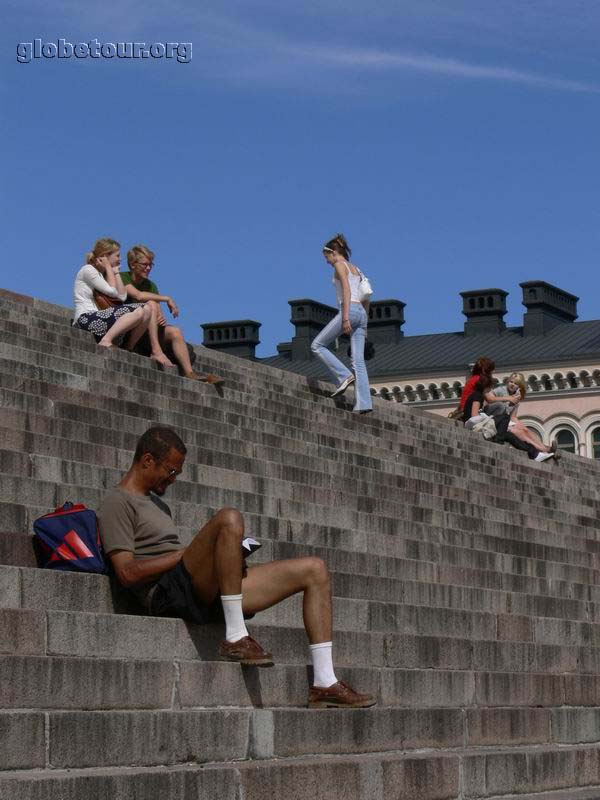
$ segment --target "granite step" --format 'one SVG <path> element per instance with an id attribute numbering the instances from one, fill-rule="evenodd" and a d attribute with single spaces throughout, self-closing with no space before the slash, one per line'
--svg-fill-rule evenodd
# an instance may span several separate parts
<path id="1" fill-rule="evenodd" d="M 450 630 L 455 638 L 528 640 L 553 644 L 567 643 L 577 645 L 600 643 L 600 624 L 596 622 L 529 614 L 521 614 L 403 603 L 381 602 L 371 600 L 337 597 L 334 603 L 334 628 L 339 631 L 395 633 L 446 636 Z M 1 602 L 5 608 L 53 609 L 57 611 L 69 611 L 74 610 L 110 614 L 117 610 L 123 613 L 142 612 L 130 596 L 111 583 L 107 577 L 97 575 L 57 573 L 51 571 L 3 566 L 0 570 Z M 301 627 L 301 598 L 293 597 L 256 616 L 252 626 L 271 625 L 293 629 Z"/>
<path id="2" fill-rule="evenodd" d="M 465 445 L 469 440 L 470 435 L 470 446 L 467 450 L 468 452 L 479 447 L 483 448 L 481 451 L 482 455 L 489 454 L 489 445 L 480 441 L 477 437 L 472 436 L 467 432 L 462 431 L 453 433 L 452 430 L 446 427 L 446 431 L 449 431 L 448 436 L 456 436 L 458 442 L 462 441 Z M 346 425 L 351 430 L 360 430 L 363 439 L 367 434 L 366 433 L 369 429 L 364 426 L 357 427 L 354 420 L 346 418 L 347 417 L 336 415 L 336 427 Z M 399 408 L 395 414 L 396 422 L 393 426 L 396 430 L 396 434 L 400 434 L 404 428 L 402 427 L 398 429 L 397 419 L 399 419 L 398 414 L 405 414 L 409 412 L 402 408 Z M 200 392 L 201 388 L 206 390 L 205 397 L 209 400 L 214 397 L 214 392 L 209 391 L 207 387 L 201 387 L 195 386 L 195 396 L 203 396 L 198 394 Z M 375 433 L 380 434 L 382 433 L 381 421 L 371 424 Z M 322 404 L 323 412 L 331 408 L 330 404 Z M 441 427 L 442 431 L 445 426 L 438 426 L 438 431 Z M 296 398 L 295 402 L 297 406 L 298 401 Z M 294 402 L 294 398 L 292 398 L 292 402 Z M 420 425 L 424 425 L 422 421 Z M 420 435 L 424 435 L 422 431 Z M 106 362 L 106 357 L 103 358 Z"/>
<path id="3" fill-rule="evenodd" d="M 314 710 L 295 708 L 242 708 L 214 709 L 71 711 L 0 711 L 0 728 L 3 732 L 3 769 L 43 768 L 49 765 L 56 769 L 197 764 L 247 759 L 296 758 L 300 756 L 407 752 L 427 749 L 452 750 L 463 747 L 598 745 L 598 711 L 586 709 L 525 708 L 521 709 L 383 708 L 374 707 L 366 710 Z M 579 736 L 585 737 L 583 741 L 572 740 Z"/>
<path id="4" fill-rule="evenodd" d="M 197 413 L 198 402 L 205 408 L 212 407 L 223 410 L 224 406 L 228 409 L 243 412 L 250 407 L 253 411 L 260 410 L 259 418 L 273 418 L 280 424 L 287 423 L 305 432 L 312 429 L 307 426 L 305 411 L 310 413 L 320 425 L 335 425 L 335 429 L 363 445 L 374 446 L 385 430 L 390 442 L 402 442 L 402 437 L 417 433 L 426 442 L 429 434 L 425 425 L 422 430 L 414 431 L 414 425 L 403 424 L 403 416 L 410 412 L 400 407 L 389 421 L 375 420 L 370 428 L 358 425 L 352 415 L 340 414 L 340 410 L 318 398 L 303 408 L 302 401 L 293 396 L 283 403 L 281 396 L 272 392 L 268 398 L 255 397 L 255 392 L 241 394 L 228 388 L 226 399 L 221 399 L 212 388 L 197 384 L 185 392 L 190 402 L 177 399 L 177 406 L 192 414 Z M 113 379 L 108 383 L 105 372 L 104 380 L 95 382 L 95 391 L 91 393 L 98 401 L 102 400 L 113 409 L 120 404 L 140 402 L 140 398 L 145 394 L 151 394 L 157 407 L 171 410 L 176 399 L 171 396 L 135 390 L 126 385 L 113 386 Z M 433 431 L 431 444 L 436 446 L 447 445 L 448 439 L 464 447 L 465 455 L 472 458 L 479 455 L 485 460 L 495 450 L 475 435 L 467 431 L 449 431 L 442 426 L 441 430 Z M 77 392 L 84 392 L 83 388 L 75 388 L 82 380 L 76 376 L 69 376 L 65 384 L 49 384 L 58 396 L 75 398 Z M 35 394 L 40 394 L 34 387 L 45 382 L 29 378 L 23 378 L 22 383 L 31 385 Z M 106 395 L 112 392 L 118 396 L 111 398 Z M 10 380 L 12 369 L 5 379 Z M 123 380 L 127 384 L 127 375 Z"/>
<path id="5" fill-rule="evenodd" d="M 539 512 L 521 514 L 494 507 L 480 507 L 447 498 L 429 498 L 427 505 L 416 498 L 407 498 L 405 503 L 369 498 L 367 494 L 352 504 L 350 496 L 340 492 L 312 490 L 289 482 L 279 482 L 206 465 L 187 465 L 184 475 L 171 489 L 169 495 L 177 525 L 195 525 L 200 507 L 219 508 L 233 506 L 242 511 L 301 523 L 306 521 L 353 530 L 368 530 L 383 534 L 398 535 L 399 526 L 420 523 L 454 532 L 477 533 L 483 528 L 499 533 L 501 538 L 510 541 L 515 532 L 522 541 L 520 546 L 545 542 L 548 547 L 564 542 L 562 560 L 586 564 L 591 556 L 600 554 L 600 538 L 593 528 L 578 527 L 568 519 L 555 524 Z M 71 462 L 49 456 L 31 456 L 5 451 L 5 456 L 1 461 L 0 502 L 50 507 L 56 505 L 55 498 L 68 492 L 94 498 L 90 505 L 97 508 L 103 495 L 121 479 L 124 471 L 78 462 Z"/>
<path id="6" fill-rule="evenodd" d="M 164 649 L 151 658 L 131 658 L 131 647 L 126 658 L 115 653 L 111 657 L 10 655 L 0 656 L 1 696 L 3 710 L 171 710 L 229 708 L 305 708 L 312 675 L 304 650 L 305 663 L 287 664 L 278 661 L 272 669 L 245 668 L 217 660 L 215 648 L 208 660 L 190 659 L 174 654 L 170 661 L 164 660 Z M 407 669 L 370 666 L 350 666 L 338 664 L 335 671 L 339 678 L 373 695 L 381 708 L 428 709 L 433 708 L 479 710 L 471 720 L 495 716 L 499 720 L 513 717 L 511 729 L 518 730 L 531 709 L 542 709 L 535 714 L 536 744 L 549 741 L 550 731 L 569 730 L 570 742 L 595 741 L 599 738 L 598 682 L 595 675 L 584 673 L 555 674 L 458 670 Z"/>
<path id="7" fill-rule="evenodd" d="M 348 573 L 358 576 L 375 576 L 385 579 L 392 579 L 497 590 L 520 594 L 531 594 L 542 597 L 553 597 L 600 603 L 600 587 L 586 582 L 574 582 L 532 575 L 444 565 L 431 561 L 403 558 L 314 546 L 292 542 L 272 541 L 263 541 L 261 550 L 253 556 L 253 563 L 312 555 L 323 558 L 333 573 Z M 37 567 L 30 535 L 0 533 L 0 564 L 8 566 Z M 597 582 L 597 576 L 593 573 L 584 577 Z M 540 561 L 540 566 L 547 563 Z"/>
<path id="8" fill-rule="evenodd" d="M 474 747 L 440 755 L 432 754 L 332 756 L 325 760 L 309 757 L 228 763 L 199 766 L 95 768 L 66 770 L 48 769 L 0 772 L 0 791 L 7 800 L 79 800 L 85 796 L 100 800 L 154 800 L 159 797 L 181 800 L 212 797 L 222 800 L 285 800 L 308 797 L 318 800 L 418 800 L 516 800 L 600 800 L 600 780 L 596 763 L 597 747 L 564 748 L 546 747 L 525 749 L 521 759 L 517 749 L 504 749 L 481 756 Z M 518 777 L 517 793 L 498 794 L 509 782 L 511 768 Z M 533 772 L 547 789 L 531 794 L 526 787 L 531 785 Z M 557 758 L 566 768 L 562 776 L 552 765 Z"/>
<path id="9" fill-rule="evenodd" d="M 271 370 L 260 365 L 245 366 L 240 369 L 252 370 L 252 375 L 260 374 L 261 370 L 266 371 L 266 375 L 270 373 L 271 377 L 279 371 L 275 370 Z M 223 356 L 213 351 L 208 351 L 204 348 L 200 348 L 201 352 L 208 358 L 214 360 L 218 363 L 230 363 L 231 359 L 223 361 Z M 292 376 L 288 373 L 280 373 L 286 376 L 285 380 L 288 384 L 290 380 L 298 382 L 298 386 L 300 386 L 304 383 L 303 379 Z M 18 315 L 22 315 L 23 309 L 22 304 L 14 304 L 8 303 L 9 306 L 13 308 Z M 61 310 L 59 318 L 62 323 L 68 316 L 68 312 L 65 313 L 64 310 Z M 36 321 L 36 326 L 44 324 L 44 320 L 38 318 Z M 83 336 L 79 335 L 80 344 L 83 344 L 85 340 L 85 333 Z M 69 335 L 73 336 L 81 333 L 69 330 Z M 238 360 L 234 359 L 233 362 L 243 363 Z M 381 404 L 382 410 L 386 404 Z M 395 403 L 390 405 L 396 405 Z"/>
<path id="10" fill-rule="evenodd" d="M 439 503 L 441 497 L 472 504 L 513 509 L 516 501 L 520 506 L 526 504 L 529 512 L 556 516 L 559 510 L 561 519 L 566 519 L 568 514 L 575 515 L 576 520 L 586 520 L 590 526 L 600 510 L 600 503 L 589 498 L 585 507 L 570 494 L 569 502 L 558 493 L 555 497 L 547 490 L 522 485 L 518 492 L 511 486 L 498 486 L 487 482 L 446 473 L 440 481 L 440 470 L 415 470 L 396 458 L 389 464 L 390 472 L 338 462 L 325 469 L 318 469 L 314 459 L 307 460 L 311 468 L 298 465 L 298 454 L 290 452 L 288 464 L 248 455 L 251 448 L 240 447 L 239 440 L 219 436 L 211 449 L 205 441 L 202 447 L 189 447 L 188 463 L 192 465 L 206 463 L 217 468 L 238 470 L 248 474 L 325 490 L 341 486 L 351 497 L 361 494 L 384 498 L 392 493 L 427 501 L 429 495 Z M 19 415 L 10 416 L 5 408 L 3 414 L 4 421 L 12 423 L 9 428 L 4 427 L 6 448 L 11 451 L 27 449 L 27 456 L 53 453 L 53 458 L 79 461 L 89 459 L 90 449 L 79 438 L 72 440 L 59 435 L 49 436 L 39 433 L 19 436 L 13 424 Z M 129 463 L 135 437 L 130 435 L 130 447 L 116 448 L 104 445 L 99 455 L 112 466 L 122 468 Z M 274 451 L 280 458 L 286 451 L 278 448 Z M 73 433 L 80 437 L 84 434 L 80 430 Z"/>
<path id="11" fill-rule="evenodd" d="M 213 351 L 209 351 L 204 348 L 200 348 L 200 352 L 207 358 L 215 360 L 219 363 L 229 365 L 233 363 L 238 365 L 238 378 L 245 374 L 254 377 L 262 373 L 268 374 L 271 382 L 273 377 L 278 374 L 285 375 L 285 381 L 281 384 L 283 388 L 291 382 L 296 392 L 306 383 L 303 379 L 288 373 L 281 373 L 277 370 L 271 370 L 259 364 L 248 365 L 239 360 L 223 359 L 222 355 Z M 78 331 L 69 331 L 69 335 L 78 335 L 81 343 L 85 342 L 86 334 Z M 8 313 L 17 313 L 16 319 L 21 320 L 22 307 L 18 304 L 14 307 L 17 311 Z M 55 328 L 56 331 L 62 331 L 63 322 L 68 313 L 61 312 L 61 320 L 60 327 Z M 36 326 L 45 325 L 44 319 L 38 318 L 35 323 Z M 381 404 L 383 410 L 386 404 Z M 388 404 L 388 406 L 397 404 Z"/>
<path id="12" fill-rule="evenodd" d="M 437 430 L 442 429 L 445 427 L 448 432 L 451 432 L 452 429 L 448 426 L 437 424 Z M 475 439 L 473 436 L 472 441 L 472 447 L 476 447 L 482 443 L 475 444 Z M 487 445 L 483 445 L 485 449 L 481 452 L 485 452 L 488 447 Z M 461 432 L 463 437 L 464 441 L 464 432 Z M 422 419 L 423 415 L 421 413 L 420 418 Z M 287 379 L 287 373 L 286 375 L 286 381 Z M 436 422 L 440 422 L 437 419 Z M 567 461 L 571 461 L 568 458 Z M 436 429 L 434 425 L 434 430 Z M 419 419 L 419 417 L 416 418 Z"/>
<path id="13" fill-rule="evenodd" d="M 145 430 L 149 422 L 146 409 L 143 419 L 125 414 L 115 416 L 101 409 L 83 408 L 72 404 L 55 401 L 6 389 L 0 392 L 5 407 L 11 407 L 16 411 L 43 417 L 53 415 L 56 419 L 65 418 L 80 425 L 90 425 L 98 427 L 105 431 L 113 429 L 134 431 L 139 428 L 139 432 Z M 186 424 L 198 428 L 207 427 L 214 433 L 216 427 L 220 433 L 226 432 L 229 438 L 238 438 L 241 434 L 247 440 L 259 445 L 261 441 L 273 446 L 298 449 L 298 442 L 277 436 L 268 426 L 263 432 L 253 431 L 247 428 L 232 427 L 215 419 L 211 411 L 206 420 L 197 416 L 186 416 Z M 431 470 L 436 465 L 439 471 L 439 457 L 437 462 L 420 457 L 409 456 L 404 453 L 392 453 L 392 467 L 394 471 L 402 470 L 402 461 L 410 468 L 416 468 L 424 466 Z M 524 462 L 519 464 L 518 472 L 522 471 L 526 478 L 530 478 L 530 473 L 532 469 L 544 478 L 545 486 L 550 488 L 553 484 L 547 479 L 550 473 L 538 470 L 545 465 L 534 465 Z M 465 468 L 459 459 L 454 466 L 449 456 L 444 462 L 444 470 L 451 472 L 454 467 Z M 192 438 L 192 442 L 199 439 L 201 444 L 201 436 L 197 432 Z M 105 440 L 111 443 L 110 434 L 105 432 Z M 346 459 L 346 450 L 341 457 Z M 515 473 L 511 480 L 518 478 Z M 338 452 L 337 461 L 341 460 Z M 216 413 L 223 415 L 219 409 Z M 586 521 L 591 526 L 591 520 Z M 236 422 L 241 422 L 239 417 Z"/>
<path id="14" fill-rule="evenodd" d="M 225 488 L 213 468 L 203 467 L 203 480 L 192 483 L 182 480 L 173 486 L 169 498 L 176 526 L 191 532 L 219 508 L 233 506 L 241 510 L 255 534 L 278 539 L 276 531 L 282 531 L 287 539 L 291 530 L 303 530 L 307 525 L 339 531 L 338 544 L 351 547 L 348 541 L 364 539 L 369 530 L 369 542 L 381 544 L 381 553 L 388 553 L 404 535 L 418 535 L 426 542 L 439 542 L 567 563 L 595 569 L 599 562 L 600 540 L 548 532 L 542 527 L 527 528 L 505 523 L 501 513 L 492 513 L 480 520 L 468 515 L 410 505 L 404 506 L 402 516 L 390 516 L 357 510 L 320 505 L 299 499 L 287 499 L 260 493 L 261 481 L 229 471 L 225 477 L 240 488 Z M 92 508 L 98 508 L 107 490 L 116 484 L 122 475 L 121 471 L 94 467 L 77 462 L 70 466 L 46 460 L 51 470 L 45 480 L 4 473 L 0 486 L 0 529 L 28 532 L 38 511 L 42 514 L 74 497 Z M 302 540 L 308 543 L 316 540 L 329 544 L 318 536 Z M 257 517 L 262 520 L 257 527 Z"/>
<path id="15" fill-rule="evenodd" d="M 600 782 L 600 621 L 598 617 L 600 465 L 568 456 L 558 464 L 533 465 L 524 456 L 406 405 L 375 400 L 376 413 L 359 420 L 327 397 L 328 385 L 199 347 L 199 363 L 228 379 L 222 398 L 210 387 L 192 384 L 130 353 L 101 353 L 88 333 L 68 329 L 69 310 L 0 292 L 0 526 L 0 619 L 0 734 L 3 755 L 0 796 L 53 800 L 89 796 L 141 800 L 146 797 L 291 798 L 435 800 L 506 799 L 591 800 Z M 201 522 L 223 505 L 240 506 L 249 531 L 264 542 L 257 560 L 311 554 L 325 557 L 332 567 L 335 601 L 334 654 L 340 677 L 377 695 L 379 707 L 365 711 L 315 712 L 302 708 L 310 675 L 299 597 L 253 619 L 249 627 L 278 660 L 274 669 L 258 671 L 214 660 L 222 626 L 193 627 L 181 621 L 148 617 L 104 576 L 54 574 L 34 568 L 29 536 L 33 519 L 69 498 L 94 507 L 129 463 L 137 437 L 154 420 L 178 426 L 190 447 L 186 475 L 170 492 L 177 528 L 185 543 Z"/>
<path id="16" fill-rule="evenodd" d="M 305 554 L 312 545 L 338 548 L 351 553 L 357 558 L 368 550 L 383 555 L 438 563 L 459 570 L 463 567 L 581 582 L 594 582 L 598 566 L 598 556 L 534 543 L 503 539 L 499 536 L 454 531 L 418 523 L 397 524 L 394 536 L 329 527 L 310 522 L 297 522 L 245 512 L 246 530 L 261 540 L 295 541 L 301 543 L 298 555 L 306 547 Z M 51 505 L 37 506 L 0 502 L 0 529 L 20 531 L 31 530 L 34 519 L 67 500 L 73 498 L 93 508 L 100 502 L 103 492 L 92 490 L 83 492 L 80 487 L 62 487 L 57 487 L 55 497 Z M 175 506 L 176 518 L 181 524 L 177 528 L 185 544 L 204 520 L 208 519 L 219 507 L 191 505 L 188 513 L 186 503 Z M 10 539 L 4 536 L 0 538 L 1 553 L 10 553 Z"/>
<path id="17" fill-rule="evenodd" d="M 600 656 L 600 638 L 588 630 L 582 642 L 576 643 L 574 636 L 564 642 L 559 636 L 555 643 L 543 641 L 544 628 L 537 633 L 527 620 L 500 615 L 495 638 L 474 640 L 469 637 L 449 636 L 444 631 L 433 634 L 335 630 L 334 635 L 335 662 L 342 667 L 365 667 L 413 670 L 445 670 L 474 672 L 559 674 L 588 673 L 587 690 L 581 692 L 578 705 L 589 704 L 583 697 L 590 697 L 596 703 L 600 682 L 596 678 Z M 22 655 L 100 658 L 161 659 L 167 650 L 175 659 L 213 661 L 223 634 L 222 626 L 215 625 L 195 627 L 176 619 L 155 618 L 139 615 L 47 609 L 8 608 L 0 610 L 3 628 L 0 640 L 0 653 Z M 307 666 L 306 634 L 299 625 L 290 629 L 266 624 L 258 615 L 250 625 L 258 634 L 264 646 L 275 654 L 278 663 Z"/>
<path id="18" fill-rule="evenodd" d="M 119 372 L 112 365 L 110 370 L 111 380 L 107 382 L 107 369 L 104 365 L 98 368 L 87 367 L 84 374 L 74 374 L 67 359 L 58 359 L 53 351 L 51 358 L 52 367 L 47 366 L 48 359 L 42 364 L 34 365 L 26 363 L 21 350 L 16 363 L 7 357 L 0 359 L 1 373 L 7 381 L 16 374 L 26 392 L 28 384 L 32 387 L 29 391 L 37 393 L 35 386 L 42 384 L 53 386 L 56 393 L 62 387 L 64 396 L 68 398 L 68 391 L 87 391 L 94 395 L 129 402 L 144 402 L 144 397 L 150 394 L 159 407 L 174 403 L 193 413 L 199 402 L 224 405 L 213 389 L 177 379 L 177 384 L 169 383 L 165 375 L 154 371 L 155 380 L 133 376 L 128 372 Z M 322 393 L 309 395 L 310 400 L 302 400 L 295 388 L 294 395 L 285 395 L 269 386 L 268 390 L 258 393 L 255 387 L 226 387 L 226 404 L 237 411 L 240 405 L 255 407 L 264 406 L 273 413 L 282 412 L 292 419 L 298 420 L 301 412 L 317 413 L 320 420 L 324 420 L 343 430 L 354 431 L 355 425 L 351 418 L 339 413 L 339 408 L 329 401 L 324 402 Z M 420 439 L 436 446 L 445 445 L 454 434 L 441 426 L 437 429 L 419 426 Z M 407 429 L 400 422 L 405 413 L 403 409 L 386 420 L 396 438 L 416 432 L 412 425 Z M 473 449 L 485 455 L 487 448 L 478 437 L 456 431 L 453 436 L 457 444 L 465 441 L 465 435 L 473 441 Z M 57 369 L 58 362 L 62 362 L 62 372 Z M 363 435 L 366 429 L 359 428 Z"/>

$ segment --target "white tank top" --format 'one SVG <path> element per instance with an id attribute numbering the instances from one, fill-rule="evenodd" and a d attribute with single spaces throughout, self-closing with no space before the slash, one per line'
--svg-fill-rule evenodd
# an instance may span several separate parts
<path id="1" fill-rule="evenodd" d="M 346 264 L 350 289 L 350 302 L 360 302 L 358 288 L 361 281 L 361 275 L 359 274 L 355 275 L 350 269 L 347 263 Z M 342 307 L 343 299 L 343 292 L 341 283 L 335 273 L 332 281 L 335 287 L 338 306 Z"/>

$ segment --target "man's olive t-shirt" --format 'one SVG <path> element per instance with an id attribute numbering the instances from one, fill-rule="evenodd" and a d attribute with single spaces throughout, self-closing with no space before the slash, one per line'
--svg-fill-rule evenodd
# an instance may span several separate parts
<path id="1" fill-rule="evenodd" d="M 142 279 L 139 283 L 134 282 L 132 272 L 122 272 L 120 275 L 124 285 L 133 285 L 138 291 L 147 292 L 155 294 L 160 294 L 157 285 L 152 281 L 147 278 Z"/>
<path id="2" fill-rule="evenodd" d="M 135 495 L 117 487 L 105 496 L 97 512 L 103 546 L 107 555 L 114 551 L 120 550 L 132 552 L 135 558 L 155 556 L 181 549 L 182 545 L 167 505 L 157 497 Z"/>

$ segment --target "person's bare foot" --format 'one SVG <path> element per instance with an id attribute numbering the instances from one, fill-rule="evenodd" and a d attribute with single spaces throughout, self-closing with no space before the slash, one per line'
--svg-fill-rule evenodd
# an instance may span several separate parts
<path id="1" fill-rule="evenodd" d="M 165 354 L 156 355 L 152 354 L 151 359 L 155 361 L 164 368 L 168 368 L 176 366 L 168 358 Z"/>
<path id="2" fill-rule="evenodd" d="M 104 342 L 102 339 L 99 343 L 98 341 L 98 346 L 103 348 L 106 349 L 116 349 L 116 345 L 112 342 Z"/>

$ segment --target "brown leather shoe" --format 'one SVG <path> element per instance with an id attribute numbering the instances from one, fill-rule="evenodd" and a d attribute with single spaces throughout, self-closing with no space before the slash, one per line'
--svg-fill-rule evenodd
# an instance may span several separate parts
<path id="1" fill-rule="evenodd" d="M 199 380 L 206 383 L 214 385 L 221 385 L 225 383 L 225 379 L 211 373 L 199 377 Z"/>
<path id="2" fill-rule="evenodd" d="M 224 660 L 236 662 L 244 665 L 265 666 L 273 666 L 273 661 L 272 654 L 265 651 L 257 641 L 248 635 L 238 641 L 231 643 L 226 640 L 222 640 L 219 650 L 219 656 Z"/>
<path id="3" fill-rule="evenodd" d="M 358 693 L 348 685 L 342 681 L 338 682 L 326 688 L 312 686 L 309 691 L 308 708 L 367 708 L 376 704 L 376 700 L 371 695 Z"/>

